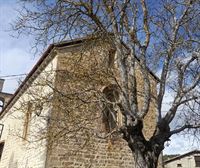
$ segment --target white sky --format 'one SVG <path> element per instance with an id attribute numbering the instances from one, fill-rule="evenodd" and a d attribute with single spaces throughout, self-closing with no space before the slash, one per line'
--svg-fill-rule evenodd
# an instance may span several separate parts
<path id="1" fill-rule="evenodd" d="M 178 154 L 176 153 L 182 154 L 188 152 L 192 150 L 199 149 L 200 145 L 199 147 L 200 143 L 199 145 L 196 140 L 195 142 L 193 136 L 186 136 L 179 134 L 178 135 L 174 135 L 169 139 L 172 141 L 169 141 L 169 147 L 167 144 L 165 145 L 164 154 Z M 173 97 L 170 93 L 166 93 L 164 97 L 164 103 L 162 107 L 162 111 L 165 112 L 170 108 L 170 104 L 173 99 Z"/>
<path id="2" fill-rule="evenodd" d="M 7 31 L 10 29 L 10 24 L 16 17 L 17 12 L 14 10 L 16 9 L 18 5 L 15 1 L 16 0 L 0 0 L 0 77 L 3 76 L 11 75 L 16 74 L 23 74 L 29 72 L 35 63 L 38 57 L 34 57 L 32 52 L 31 54 L 31 49 L 30 38 L 26 37 L 17 38 L 13 38 L 11 35 L 15 34 L 11 31 Z M 4 78 L 6 79 L 3 91 L 11 93 L 13 93 L 17 86 L 18 86 L 18 82 L 19 78 L 17 79 L 13 77 L 11 78 Z"/>
<path id="3" fill-rule="evenodd" d="M 17 14 L 15 10 L 19 4 L 16 3 L 16 0 L 0 0 L 0 76 L 11 75 L 28 73 L 36 62 L 40 56 L 35 56 L 31 51 L 31 41 L 30 37 L 26 37 L 14 38 L 9 35 L 14 33 L 6 31 L 10 28 L 9 24 L 15 19 Z M 179 136 L 173 136 L 171 139 L 170 145 L 164 150 L 164 154 L 170 154 L 183 153 L 197 148 L 189 138 L 178 135 Z M 6 79 L 3 91 L 6 92 L 12 93 L 16 90 L 18 86 L 18 82 L 19 78 L 14 77 L 10 78 L 4 78 Z M 165 96 L 166 102 L 170 102 L 172 100 L 170 95 Z M 165 112 L 168 108 L 168 106 L 166 103 L 163 108 Z"/>

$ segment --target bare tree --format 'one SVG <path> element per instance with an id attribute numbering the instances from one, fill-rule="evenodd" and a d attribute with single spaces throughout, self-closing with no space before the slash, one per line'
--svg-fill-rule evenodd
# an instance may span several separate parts
<path id="1" fill-rule="evenodd" d="M 117 93 L 112 92 L 113 96 L 120 95 L 120 101 L 114 101 L 109 98 L 105 98 L 107 107 L 111 103 L 117 106 L 125 119 L 122 125 L 116 130 L 123 134 L 123 138 L 127 141 L 130 148 L 136 161 L 136 168 L 152 168 L 157 167 L 158 158 L 164 147 L 164 143 L 169 140 L 172 135 L 185 131 L 194 131 L 195 135 L 199 132 L 200 124 L 199 103 L 200 91 L 200 53 L 199 49 L 200 43 L 200 0 L 172 0 L 152 2 L 144 0 L 95 0 L 59 0 L 55 1 L 33 0 L 22 1 L 25 7 L 19 13 L 19 17 L 12 28 L 20 33 L 26 33 L 35 35 L 36 46 L 42 44 L 46 45 L 50 42 L 59 41 L 72 38 L 82 37 L 93 34 L 102 36 L 101 40 L 107 40 L 107 35 L 112 35 L 112 45 L 116 50 L 116 61 L 118 74 L 117 83 Z M 144 118 L 148 113 L 152 99 L 151 90 L 151 84 L 149 74 L 150 69 L 161 74 L 158 92 L 157 102 L 158 106 L 157 110 L 158 116 L 155 131 L 151 138 L 147 140 L 142 132 L 143 128 Z M 136 63 L 142 71 L 143 89 L 143 102 L 141 109 L 138 105 L 138 91 L 136 79 Z M 162 113 L 163 99 L 166 92 L 172 91 L 174 96 L 170 109 L 166 112 Z M 86 97 L 89 99 L 93 89 L 89 88 L 85 89 L 81 88 L 79 92 L 81 96 L 78 98 L 81 102 L 80 106 L 87 102 Z M 170 127 L 172 121 L 176 120 L 177 116 L 181 116 L 181 121 L 177 123 L 175 127 Z M 103 69 L 99 75 L 109 75 Z M 60 91 L 57 98 L 57 101 L 62 94 Z M 98 102 L 99 98 L 92 100 Z M 73 107 L 69 110 L 73 111 Z M 87 70 L 91 72 L 89 68 Z"/>

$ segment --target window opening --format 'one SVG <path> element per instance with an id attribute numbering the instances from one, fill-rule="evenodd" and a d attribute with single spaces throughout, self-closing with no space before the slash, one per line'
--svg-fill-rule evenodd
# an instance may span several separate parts
<path id="1" fill-rule="evenodd" d="M 121 116 L 116 104 L 119 100 L 119 92 L 117 86 L 118 85 L 111 84 L 103 89 L 104 100 L 103 109 L 103 122 L 105 125 L 105 129 L 107 132 L 111 132 L 114 128 L 115 129 L 118 124 L 119 121 L 121 121 L 122 114 Z"/>
<path id="2" fill-rule="evenodd" d="M 196 167 L 200 167 L 200 156 L 194 156 L 195 160 L 195 163 Z"/>
<path id="3" fill-rule="evenodd" d="M 4 147 L 4 142 L 1 142 L 0 145 L 0 160 L 1 160 Z"/>
<path id="4" fill-rule="evenodd" d="M 29 129 L 30 125 L 30 122 L 32 114 L 32 103 L 29 102 L 27 107 L 27 111 L 25 112 L 24 125 L 23 136 L 22 136 L 24 140 L 27 140 L 28 133 L 30 128 Z"/>
<path id="5" fill-rule="evenodd" d="M 109 68 L 113 67 L 115 60 L 115 56 L 116 50 L 115 49 L 111 49 L 110 51 L 109 49 L 108 60 L 108 66 Z"/>

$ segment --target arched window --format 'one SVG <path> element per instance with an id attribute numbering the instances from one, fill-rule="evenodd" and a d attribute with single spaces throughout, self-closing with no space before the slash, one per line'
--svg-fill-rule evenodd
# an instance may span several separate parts
<path id="1" fill-rule="evenodd" d="M 105 130 L 108 132 L 111 132 L 118 124 L 119 119 L 119 115 L 121 116 L 118 108 L 117 107 L 117 103 L 119 100 L 119 93 L 117 85 L 112 84 L 104 88 L 102 92 L 103 92 L 104 101 L 103 106 L 103 122 L 105 126 Z"/>
<path id="2" fill-rule="evenodd" d="M 113 102 L 113 103 L 118 101 L 119 99 L 119 93 L 117 85 L 113 84 L 111 84 L 107 86 L 103 89 L 103 93 L 105 97 L 108 101 Z"/>

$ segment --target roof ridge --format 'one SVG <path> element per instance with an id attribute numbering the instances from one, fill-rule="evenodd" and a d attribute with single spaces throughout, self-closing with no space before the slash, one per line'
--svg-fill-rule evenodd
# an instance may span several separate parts
<path id="1" fill-rule="evenodd" d="M 181 154 L 178 156 L 172 158 L 165 161 L 164 162 L 164 163 L 168 163 L 172 161 L 176 160 L 188 155 L 195 153 L 200 153 L 200 150 L 196 149 L 194 150 L 193 150 L 189 152 L 182 154 Z"/>

